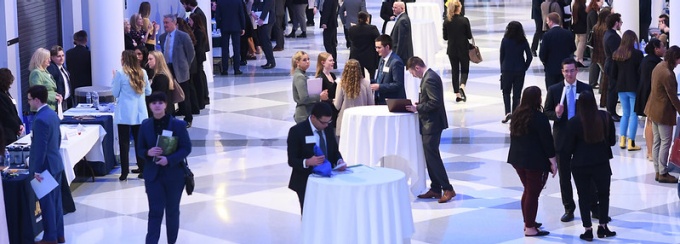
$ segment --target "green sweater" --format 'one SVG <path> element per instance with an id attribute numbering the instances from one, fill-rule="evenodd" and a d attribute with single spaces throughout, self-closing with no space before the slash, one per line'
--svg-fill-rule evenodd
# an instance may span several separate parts
<path id="1" fill-rule="evenodd" d="M 56 109 L 57 102 L 56 101 L 56 93 L 57 95 L 56 88 L 57 90 L 56 83 L 51 74 L 46 70 L 35 69 L 30 72 L 29 81 L 29 86 L 40 85 L 47 87 L 48 94 L 47 103 L 50 108 L 54 110 Z"/>

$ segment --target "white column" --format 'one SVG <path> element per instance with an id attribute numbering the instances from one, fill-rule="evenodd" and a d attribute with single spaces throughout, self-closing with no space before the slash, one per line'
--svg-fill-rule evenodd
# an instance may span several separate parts
<path id="1" fill-rule="evenodd" d="M 674 33 L 673 29 L 672 28 L 680 29 L 680 2 L 676 1 L 670 1 L 669 6 L 670 12 L 669 16 L 671 16 L 670 19 L 670 28 L 671 28 L 669 40 L 670 41 L 669 46 L 678 45 L 680 46 L 680 33 Z M 673 15 L 675 15 L 675 18 L 673 18 Z"/>
<path id="2" fill-rule="evenodd" d="M 105 86 L 110 87 L 112 78 L 112 70 L 121 68 L 121 54 L 124 49 L 123 23 L 124 19 L 124 1 L 119 1 L 89 0 L 89 13 L 90 33 L 88 33 L 88 43 L 91 52 L 92 66 L 92 86 Z"/>
<path id="3" fill-rule="evenodd" d="M 206 53 L 206 60 L 203 64 L 205 75 L 206 73 L 207 82 L 213 82 L 213 52 L 212 43 L 211 10 L 211 0 L 198 0 L 198 6 L 202 9 L 206 16 L 206 24 L 205 29 L 207 33 L 207 37 L 210 47 L 210 51 Z"/>
<path id="4" fill-rule="evenodd" d="M 652 20 L 650 26 L 652 28 L 657 28 L 658 26 L 658 16 L 660 16 L 663 12 L 663 8 L 665 4 L 665 0 L 651 0 L 652 7 L 651 10 L 651 18 Z"/>
<path id="5" fill-rule="evenodd" d="M 614 2 L 613 8 L 615 12 L 621 14 L 621 18 L 623 22 L 621 29 L 621 34 L 627 30 L 631 30 L 635 32 L 639 36 L 639 1 L 619 1 Z"/>

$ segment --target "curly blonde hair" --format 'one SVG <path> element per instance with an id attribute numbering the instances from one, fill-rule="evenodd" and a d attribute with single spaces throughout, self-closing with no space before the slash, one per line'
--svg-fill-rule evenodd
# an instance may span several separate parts
<path id="1" fill-rule="evenodd" d="M 341 76 L 341 87 L 344 91 L 349 99 L 354 99 L 358 97 L 361 89 L 362 72 L 361 67 L 358 61 L 354 59 L 349 59 L 345 64 L 344 69 Z"/>

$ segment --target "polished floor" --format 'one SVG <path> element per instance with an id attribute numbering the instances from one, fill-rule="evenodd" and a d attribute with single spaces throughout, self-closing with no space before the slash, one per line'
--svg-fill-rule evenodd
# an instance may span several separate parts
<path id="1" fill-rule="evenodd" d="M 181 203 L 181 222 L 178 243 L 301 243 L 301 224 L 296 194 L 287 188 L 290 169 L 286 162 L 286 135 L 293 122 L 294 103 L 291 95 L 290 58 L 295 51 L 304 50 L 311 54 L 313 70 L 319 52 L 323 50 L 321 29 L 309 27 L 307 39 L 286 39 L 285 51 L 275 53 L 277 64 L 275 69 L 263 70 L 258 67 L 265 63 L 262 55 L 241 69 L 246 73 L 240 76 L 216 76 L 210 87 L 211 104 L 197 117 L 189 130 L 194 148 L 189 158 L 190 165 L 196 176 L 196 190 L 192 196 L 183 196 Z M 429 65 L 442 74 L 444 81 L 446 105 L 450 128 L 443 132 L 441 151 L 448 175 L 458 194 L 451 202 L 443 204 L 411 198 L 415 230 L 411 243 L 566 243 L 579 242 L 578 236 L 583 230 L 579 216 L 572 222 L 562 223 L 559 219 L 563 212 L 557 178 L 550 178 L 541 196 L 538 220 L 551 235 L 540 238 L 524 237 L 520 202 L 522 186 L 512 167 L 505 162 L 509 145 L 508 125 L 499 123 L 503 116 L 503 105 L 499 84 L 498 49 L 507 23 L 512 20 L 521 21 L 530 39 L 535 25 L 530 18 L 529 1 L 491 1 L 491 3 L 466 4 L 466 13 L 472 24 L 473 33 L 486 61 L 471 66 L 467 103 L 456 103 L 452 92 L 450 70 L 444 51 L 437 52 L 437 63 Z M 618 243 L 680 243 L 680 202 L 675 184 L 655 183 L 652 163 L 646 160 L 644 151 L 630 152 L 614 147 L 611 165 L 613 172 L 611 188 L 611 229 L 618 232 L 618 236 L 605 240 Z M 96 182 L 73 183 L 77 212 L 65 216 L 67 243 L 143 243 L 146 230 L 148 207 L 142 180 L 133 177 L 126 182 L 118 182 L 119 169 L 114 169 L 111 175 L 97 178 Z M 525 86 L 536 85 L 543 88 L 543 74 L 541 62 L 536 59 L 527 73 Z M 341 29 L 338 37 L 339 75 L 349 53 Z M 367 8 L 375 17 L 374 24 L 381 26 L 383 21 L 378 18 L 380 1 L 370 0 Z M 645 147 L 641 127 L 638 131 L 638 143 Z M 580 71 L 579 78 L 587 81 L 587 73 Z M 167 242 L 162 231 L 161 243 Z"/>

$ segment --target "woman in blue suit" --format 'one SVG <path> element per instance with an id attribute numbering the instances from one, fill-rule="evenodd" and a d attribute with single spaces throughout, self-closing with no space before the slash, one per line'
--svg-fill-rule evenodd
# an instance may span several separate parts
<path id="1" fill-rule="evenodd" d="M 155 92 L 148 97 L 149 108 L 152 112 L 153 117 L 144 121 L 140 127 L 141 131 L 136 144 L 137 156 L 144 159 L 145 169 L 144 180 L 149 206 L 148 225 L 146 243 L 158 243 L 164 211 L 166 218 L 166 230 L 168 243 L 175 243 L 177 238 L 179 226 L 179 206 L 185 182 L 184 177 L 184 159 L 190 154 L 192 146 L 186 127 L 186 122 L 177 119 L 165 113 L 166 105 L 166 95 L 161 92 Z M 158 135 L 170 133 L 177 139 L 177 149 L 173 152 L 164 152 L 157 144 Z"/>
<path id="2" fill-rule="evenodd" d="M 146 72 L 141 67 L 134 51 L 127 50 L 122 53 L 121 63 L 123 67 L 122 70 L 114 71 L 112 84 L 113 96 L 117 99 L 114 115 L 114 122 L 118 128 L 118 134 L 120 151 L 121 173 L 119 180 L 126 180 L 129 172 L 129 153 L 130 131 L 132 131 L 133 138 L 137 138 L 140 125 L 144 119 L 148 118 L 147 108 L 145 102 L 145 96 L 151 94 L 151 89 Z M 143 159 L 138 157 L 137 164 L 139 168 L 140 178 L 142 178 L 143 164 Z"/>

